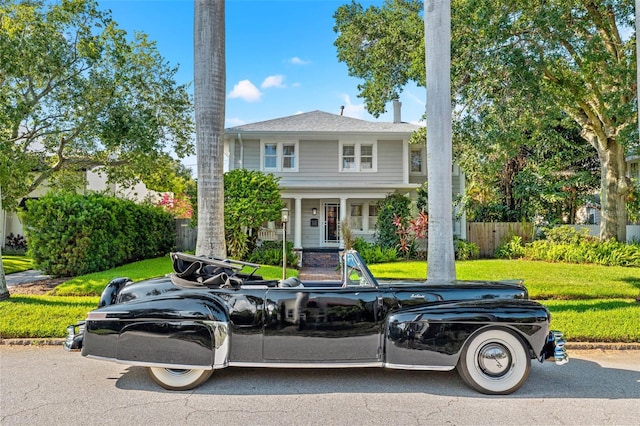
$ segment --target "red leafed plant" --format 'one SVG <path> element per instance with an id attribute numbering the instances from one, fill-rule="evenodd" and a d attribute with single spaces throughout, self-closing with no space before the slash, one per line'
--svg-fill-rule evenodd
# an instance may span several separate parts
<path id="1" fill-rule="evenodd" d="M 428 236 L 428 217 L 423 208 L 416 218 L 410 220 L 408 226 L 404 224 L 403 220 L 394 213 L 393 222 L 397 229 L 396 232 L 399 235 L 400 241 L 397 248 L 407 257 L 411 254 L 412 247 L 416 239 L 426 239 Z"/>

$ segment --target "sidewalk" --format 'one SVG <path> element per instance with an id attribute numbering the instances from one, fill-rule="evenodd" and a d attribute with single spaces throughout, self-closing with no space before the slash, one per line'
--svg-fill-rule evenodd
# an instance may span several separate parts
<path id="1" fill-rule="evenodd" d="M 49 275 L 44 275 L 41 271 L 35 270 L 26 270 L 28 271 L 19 272 L 5 275 L 7 286 L 10 287 L 22 284 L 36 281 L 45 280 L 51 278 Z"/>

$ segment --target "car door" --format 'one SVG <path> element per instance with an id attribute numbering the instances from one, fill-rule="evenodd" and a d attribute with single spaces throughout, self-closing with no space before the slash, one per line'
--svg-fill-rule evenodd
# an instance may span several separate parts
<path id="1" fill-rule="evenodd" d="M 265 318 L 263 344 L 263 357 L 266 362 L 307 362 L 312 363 L 333 362 L 356 363 L 381 361 L 381 320 L 380 295 L 376 286 L 363 286 L 353 287 L 320 288 L 306 287 L 276 288 L 268 290 L 265 306 Z"/>

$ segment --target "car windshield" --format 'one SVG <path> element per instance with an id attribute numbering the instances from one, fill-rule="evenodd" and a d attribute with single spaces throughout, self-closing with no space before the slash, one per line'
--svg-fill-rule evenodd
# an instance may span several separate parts
<path id="1" fill-rule="evenodd" d="M 344 265 L 347 267 L 343 269 L 343 280 L 345 286 L 377 286 L 377 282 L 369 270 L 364 261 L 356 251 L 347 251 L 344 256 Z"/>

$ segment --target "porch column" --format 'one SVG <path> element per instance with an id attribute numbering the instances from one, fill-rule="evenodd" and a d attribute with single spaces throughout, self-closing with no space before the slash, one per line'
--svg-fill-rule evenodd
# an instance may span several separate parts
<path id="1" fill-rule="evenodd" d="M 339 220 L 340 220 L 338 229 L 341 230 L 342 224 L 343 221 L 346 220 L 347 214 L 347 205 L 346 203 L 347 199 L 341 196 L 340 201 L 340 216 Z M 344 249 L 344 242 L 340 231 L 339 242 L 339 247 L 340 249 Z"/>
<path id="2" fill-rule="evenodd" d="M 302 213 L 301 198 L 296 196 L 295 200 L 294 211 L 295 216 L 294 225 L 294 250 L 302 249 Z"/>

